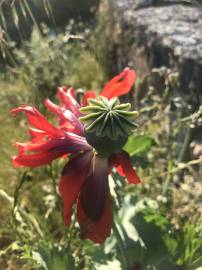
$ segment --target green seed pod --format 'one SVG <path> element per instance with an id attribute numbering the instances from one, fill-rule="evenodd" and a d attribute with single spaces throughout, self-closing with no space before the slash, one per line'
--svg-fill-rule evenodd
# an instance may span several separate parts
<path id="1" fill-rule="evenodd" d="M 131 107 L 130 103 L 120 104 L 119 98 L 114 98 L 109 100 L 106 98 L 101 96 L 96 99 L 89 99 L 89 105 L 80 109 L 80 111 L 85 115 L 79 118 L 84 124 L 86 138 L 89 144 L 95 148 L 99 154 L 104 155 L 108 155 L 115 152 L 119 152 L 123 146 L 126 142 L 128 137 L 136 126 L 133 122 L 134 117 L 138 115 L 138 111 L 129 111 Z"/>

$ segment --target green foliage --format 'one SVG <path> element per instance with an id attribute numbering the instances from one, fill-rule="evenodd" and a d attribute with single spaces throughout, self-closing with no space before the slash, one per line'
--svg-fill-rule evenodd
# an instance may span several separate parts
<path id="1" fill-rule="evenodd" d="M 42 38 L 37 31 L 33 31 L 31 41 L 24 43 L 22 49 L 15 51 L 15 57 L 20 66 L 17 72 L 16 76 L 26 84 L 31 95 L 34 97 L 37 102 L 41 101 L 50 96 L 54 97 L 58 86 L 64 85 L 76 87 L 80 88 L 81 86 L 90 89 L 97 89 L 99 84 L 100 86 L 103 79 L 103 75 L 96 60 L 94 55 L 89 51 L 85 44 L 85 39 L 77 40 L 77 38 L 72 37 L 72 42 L 67 42 L 68 38 L 63 34 L 58 35 L 47 33 L 46 37 Z M 95 71 L 98 72 L 98 77 L 95 79 L 94 75 Z M 86 65 L 90 67 L 86 70 Z"/>
<path id="2" fill-rule="evenodd" d="M 42 265 L 45 270 L 56 270 L 60 269 L 61 270 L 76 269 L 70 259 L 66 249 L 62 246 L 52 246 L 50 243 L 49 245 L 45 243 L 40 243 L 35 251 L 32 252 L 32 259 L 36 261 L 38 264 Z"/>
<path id="3" fill-rule="evenodd" d="M 19 75 L 29 87 L 30 91 L 34 91 L 38 95 L 43 97 L 53 95 L 59 85 L 61 85 L 68 72 L 68 61 L 69 49 L 63 40 L 63 36 L 49 36 L 46 38 L 41 38 L 37 31 L 34 31 L 30 42 L 27 42 L 23 45 L 23 49 L 16 50 L 16 57 L 18 62 L 21 66 L 19 73 Z"/>
<path id="4" fill-rule="evenodd" d="M 179 256 L 178 261 L 179 264 L 192 265 L 192 262 L 200 258 L 200 257 L 202 253 L 202 236 L 201 238 L 202 230 L 202 225 L 200 224 L 194 225 L 187 223 L 186 223 L 181 233 L 175 236 L 178 237 L 179 242 L 179 246 L 177 250 L 179 250 L 182 252 L 177 256 Z"/>
<path id="5" fill-rule="evenodd" d="M 158 205 L 156 201 L 149 201 L 145 200 L 137 202 L 134 206 L 134 197 L 132 201 L 129 197 L 126 197 L 122 208 L 120 220 L 121 220 L 121 226 L 125 236 L 125 242 L 129 245 L 127 249 L 126 256 L 128 256 L 127 260 L 130 262 L 130 266 L 134 264 L 134 262 L 138 262 L 141 266 L 143 270 L 150 269 L 167 269 L 171 270 L 177 269 L 173 259 L 168 250 L 166 246 L 163 238 L 162 221 L 163 219 L 163 227 L 167 225 L 168 221 L 163 217 L 159 216 L 152 220 L 147 219 L 147 215 L 153 211 L 153 215 L 158 209 Z M 160 223 L 161 227 L 156 224 Z M 132 209 L 129 211 L 125 209 L 127 209 Z"/>
<path id="6" fill-rule="evenodd" d="M 131 156 L 143 156 L 148 153 L 154 143 L 154 140 L 148 135 L 138 135 L 134 134 L 130 136 L 124 148 L 130 155 Z"/>

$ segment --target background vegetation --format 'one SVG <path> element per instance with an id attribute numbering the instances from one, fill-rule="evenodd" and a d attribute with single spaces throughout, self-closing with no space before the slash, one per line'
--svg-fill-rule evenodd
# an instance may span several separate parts
<path id="1" fill-rule="evenodd" d="M 1 71 L 0 76 L 0 119 L 1 123 L 0 138 L 0 205 L 0 269 L 27 269 L 69 270 L 76 269 L 108 269 L 129 269 L 138 270 L 142 269 L 171 270 L 175 269 L 190 270 L 202 270 L 202 209 L 201 166 L 200 145 L 190 139 L 192 133 L 201 134 L 202 107 L 196 108 L 189 103 L 189 98 L 178 93 L 178 75 L 159 71 L 164 81 L 160 95 L 151 85 L 147 85 L 145 95 L 141 95 L 141 90 L 144 86 L 144 78 L 139 78 L 131 101 L 140 112 L 139 125 L 137 130 L 130 138 L 125 148 L 130 154 L 143 183 L 137 187 L 126 185 L 124 180 L 117 175 L 109 180 L 114 200 L 114 216 L 116 223 L 116 231 L 101 247 L 88 241 L 80 241 L 79 230 L 75 220 L 70 228 L 64 228 L 61 212 L 61 203 L 57 188 L 60 173 L 65 161 L 57 160 L 48 166 L 32 170 L 13 168 L 10 157 L 16 153 L 13 144 L 17 141 L 27 141 L 27 123 L 23 115 L 13 119 L 8 112 L 23 103 L 36 106 L 51 119 L 43 107 L 43 99 L 48 96 L 54 100 L 57 86 L 66 84 L 86 90 L 93 89 L 99 91 L 108 79 L 113 67 L 113 62 L 107 51 L 107 25 L 103 26 L 103 18 L 96 17 L 95 12 L 98 1 L 70 1 L 44 1 L 24 0 L 22 1 L 0 1 L 0 23 L 1 27 L 0 42 Z"/>

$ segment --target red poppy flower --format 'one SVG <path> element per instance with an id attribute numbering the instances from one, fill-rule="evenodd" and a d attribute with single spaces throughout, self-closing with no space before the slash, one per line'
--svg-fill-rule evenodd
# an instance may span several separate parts
<path id="1" fill-rule="evenodd" d="M 29 132 L 31 136 L 31 141 L 24 143 L 15 143 L 19 151 L 17 156 L 13 157 L 13 162 L 15 166 L 37 167 L 46 164 L 59 157 L 68 156 L 69 160 L 63 169 L 59 187 L 63 202 L 64 210 L 64 221 L 67 226 L 70 224 L 73 204 L 77 203 L 77 215 L 81 230 L 81 238 L 88 238 L 97 243 L 101 243 L 110 235 L 112 224 L 112 214 L 109 189 L 108 186 L 108 174 L 111 173 L 113 167 L 117 167 L 119 174 L 127 178 L 129 183 L 138 184 L 140 181 L 133 168 L 129 156 L 126 152 L 120 150 L 106 155 L 101 155 L 87 142 L 86 137 L 85 126 L 79 119 L 81 116 L 81 106 L 75 99 L 73 88 L 59 87 L 57 94 L 61 104 L 60 106 L 54 104 L 49 100 L 45 100 L 45 105 L 49 111 L 56 115 L 58 119 L 58 126 L 53 126 L 36 108 L 24 105 L 10 111 L 14 115 L 24 111 L 30 125 Z M 109 106 L 116 102 L 112 98 L 128 93 L 133 85 L 135 78 L 135 72 L 127 67 L 125 70 L 106 84 L 100 95 L 112 101 Z M 89 98 L 97 98 L 94 91 L 89 91 L 84 94 L 83 101 L 80 103 L 84 106 L 88 104 Z M 125 107 L 121 105 L 117 105 L 116 113 L 120 112 L 119 108 Z M 126 126 L 130 124 L 126 120 Z"/>

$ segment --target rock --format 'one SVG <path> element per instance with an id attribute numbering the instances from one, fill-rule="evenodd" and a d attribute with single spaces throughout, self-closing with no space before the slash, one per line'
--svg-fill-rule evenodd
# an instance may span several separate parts
<path id="1" fill-rule="evenodd" d="M 192 0 L 134 0 L 136 1 L 132 3 L 135 3 L 135 8 L 137 9 L 145 7 L 154 6 L 158 6 L 171 5 L 175 4 L 192 5 L 199 5 L 197 1 L 197 0 L 196 1 Z"/>
<path id="2" fill-rule="evenodd" d="M 196 100 L 199 101 L 198 97 L 199 93 L 202 97 L 202 9 L 196 6 L 178 5 L 174 5 L 142 8 L 135 11 L 135 0 L 112 0 L 109 7 L 110 13 L 113 18 L 113 32 L 111 36 L 114 45 L 113 49 L 116 50 L 114 60 L 117 71 L 128 65 L 134 66 L 138 72 L 140 77 L 148 73 L 154 68 L 166 67 L 170 69 L 174 72 L 179 72 L 180 88 L 186 93 L 191 93 L 196 96 Z"/>

